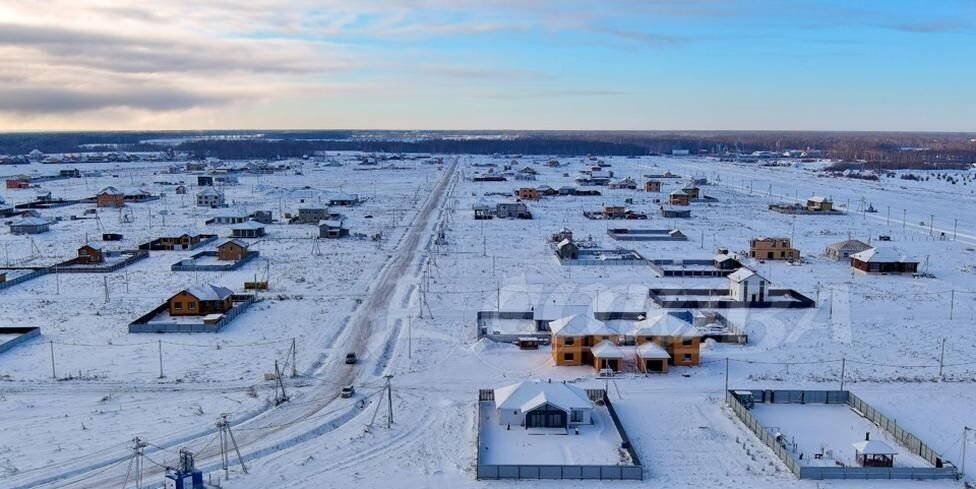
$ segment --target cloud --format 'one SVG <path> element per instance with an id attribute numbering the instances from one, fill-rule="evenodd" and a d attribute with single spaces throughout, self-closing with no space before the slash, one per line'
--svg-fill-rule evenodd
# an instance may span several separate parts
<path id="1" fill-rule="evenodd" d="M 231 98 L 225 95 L 206 94 L 173 87 L 148 86 L 142 87 L 115 87 L 103 89 L 77 89 L 57 87 L 0 86 L 0 111 L 24 115 L 36 115 L 59 114 L 119 108 L 123 108 L 159 112 L 183 110 L 196 107 L 220 105 L 230 102 Z"/>
<path id="2" fill-rule="evenodd" d="M 958 20 L 948 19 L 941 19 L 939 20 L 933 20 L 910 22 L 900 23 L 885 25 L 885 27 L 894 30 L 911 33 L 938 33 L 961 32 L 973 29 L 971 23 Z"/>

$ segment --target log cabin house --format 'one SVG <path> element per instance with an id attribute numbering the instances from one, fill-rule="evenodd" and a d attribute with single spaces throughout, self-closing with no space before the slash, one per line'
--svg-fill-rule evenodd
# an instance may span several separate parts
<path id="1" fill-rule="evenodd" d="M 212 314 L 224 314 L 232 308 L 232 291 L 224 287 L 208 284 L 190 287 L 176 294 L 167 300 L 167 308 L 170 316 L 204 316 Z"/>

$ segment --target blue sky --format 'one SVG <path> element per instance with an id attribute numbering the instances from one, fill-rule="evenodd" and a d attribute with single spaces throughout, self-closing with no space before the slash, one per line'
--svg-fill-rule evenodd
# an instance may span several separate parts
<path id="1" fill-rule="evenodd" d="M 235 128 L 644 129 L 976 130 L 976 105 L 969 89 L 976 71 L 976 1 L 867 1 L 569 0 L 425 0 L 347 1 L 256 0 L 249 2 L 172 0 L 159 7 L 126 1 L 92 0 L 0 1 L 0 130 Z"/>

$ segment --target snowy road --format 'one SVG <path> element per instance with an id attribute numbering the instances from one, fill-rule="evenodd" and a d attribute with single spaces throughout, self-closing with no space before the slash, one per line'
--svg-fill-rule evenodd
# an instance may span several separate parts
<path id="1" fill-rule="evenodd" d="M 373 282 L 369 292 L 337 343 L 346 345 L 345 351 L 357 352 L 362 359 L 359 365 L 344 365 L 342 353 L 331 355 L 312 376 L 316 381 L 311 389 L 292 393 L 292 401 L 234 422 L 233 427 L 236 439 L 245 460 L 259 458 L 334 430 L 361 412 L 355 401 L 339 399 L 340 387 L 349 384 L 367 386 L 381 378 L 383 355 L 372 355 L 367 350 L 373 337 L 387 337 L 403 320 L 388 313 L 399 294 L 406 298 L 412 291 L 419 257 L 425 252 L 423 245 L 431 235 L 431 218 L 444 200 L 445 191 L 452 180 L 456 167 L 456 161 L 444 170 L 437 185 L 429 195 L 411 224 L 409 230 L 397 247 L 397 251 Z M 108 453 L 103 453 L 98 461 L 87 460 L 11 477 L 6 481 L 15 489 L 54 487 L 69 487 L 73 488 L 123 486 L 127 475 L 123 469 L 132 451 L 122 448 Z M 194 448 L 198 467 L 219 465 L 220 449 L 215 443 L 216 427 L 147 449 L 146 453 L 153 459 L 160 458 L 182 446 Z M 162 480 L 163 467 L 146 463 L 144 478 L 148 481 Z"/>

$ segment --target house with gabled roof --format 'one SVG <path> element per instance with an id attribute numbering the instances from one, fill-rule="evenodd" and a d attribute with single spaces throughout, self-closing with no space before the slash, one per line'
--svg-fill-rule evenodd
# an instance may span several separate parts
<path id="1" fill-rule="evenodd" d="M 125 194 L 114 187 L 110 186 L 105 188 L 96 195 L 96 207 L 112 207 L 116 208 L 124 206 L 125 198 Z"/>
<path id="2" fill-rule="evenodd" d="M 849 239 L 828 245 L 825 250 L 825 254 L 827 257 L 837 261 L 849 259 L 851 255 L 873 248 L 872 246 L 859 240 Z"/>
<path id="3" fill-rule="evenodd" d="M 584 389 L 568 384 L 536 381 L 534 382 L 522 382 L 494 389 L 495 406 L 498 423 L 503 426 L 514 426 L 526 428 L 568 428 L 572 426 L 590 424 L 593 407 L 593 403 Z"/>
<path id="4" fill-rule="evenodd" d="M 224 314 L 232 308 L 232 291 L 227 288 L 210 284 L 191 286 L 176 294 L 167 300 L 167 306 L 170 316 L 204 316 L 212 314 Z"/>
<path id="5" fill-rule="evenodd" d="M 770 283 L 769 281 L 750 268 L 742 267 L 737 270 L 728 276 L 730 284 L 729 294 L 732 300 L 740 302 L 765 302 Z"/>
<path id="6" fill-rule="evenodd" d="M 876 273 L 887 274 L 918 273 L 919 261 L 904 256 L 890 249 L 871 248 L 851 255 L 851 266 L 858 271 L 870 274 Z"/>

